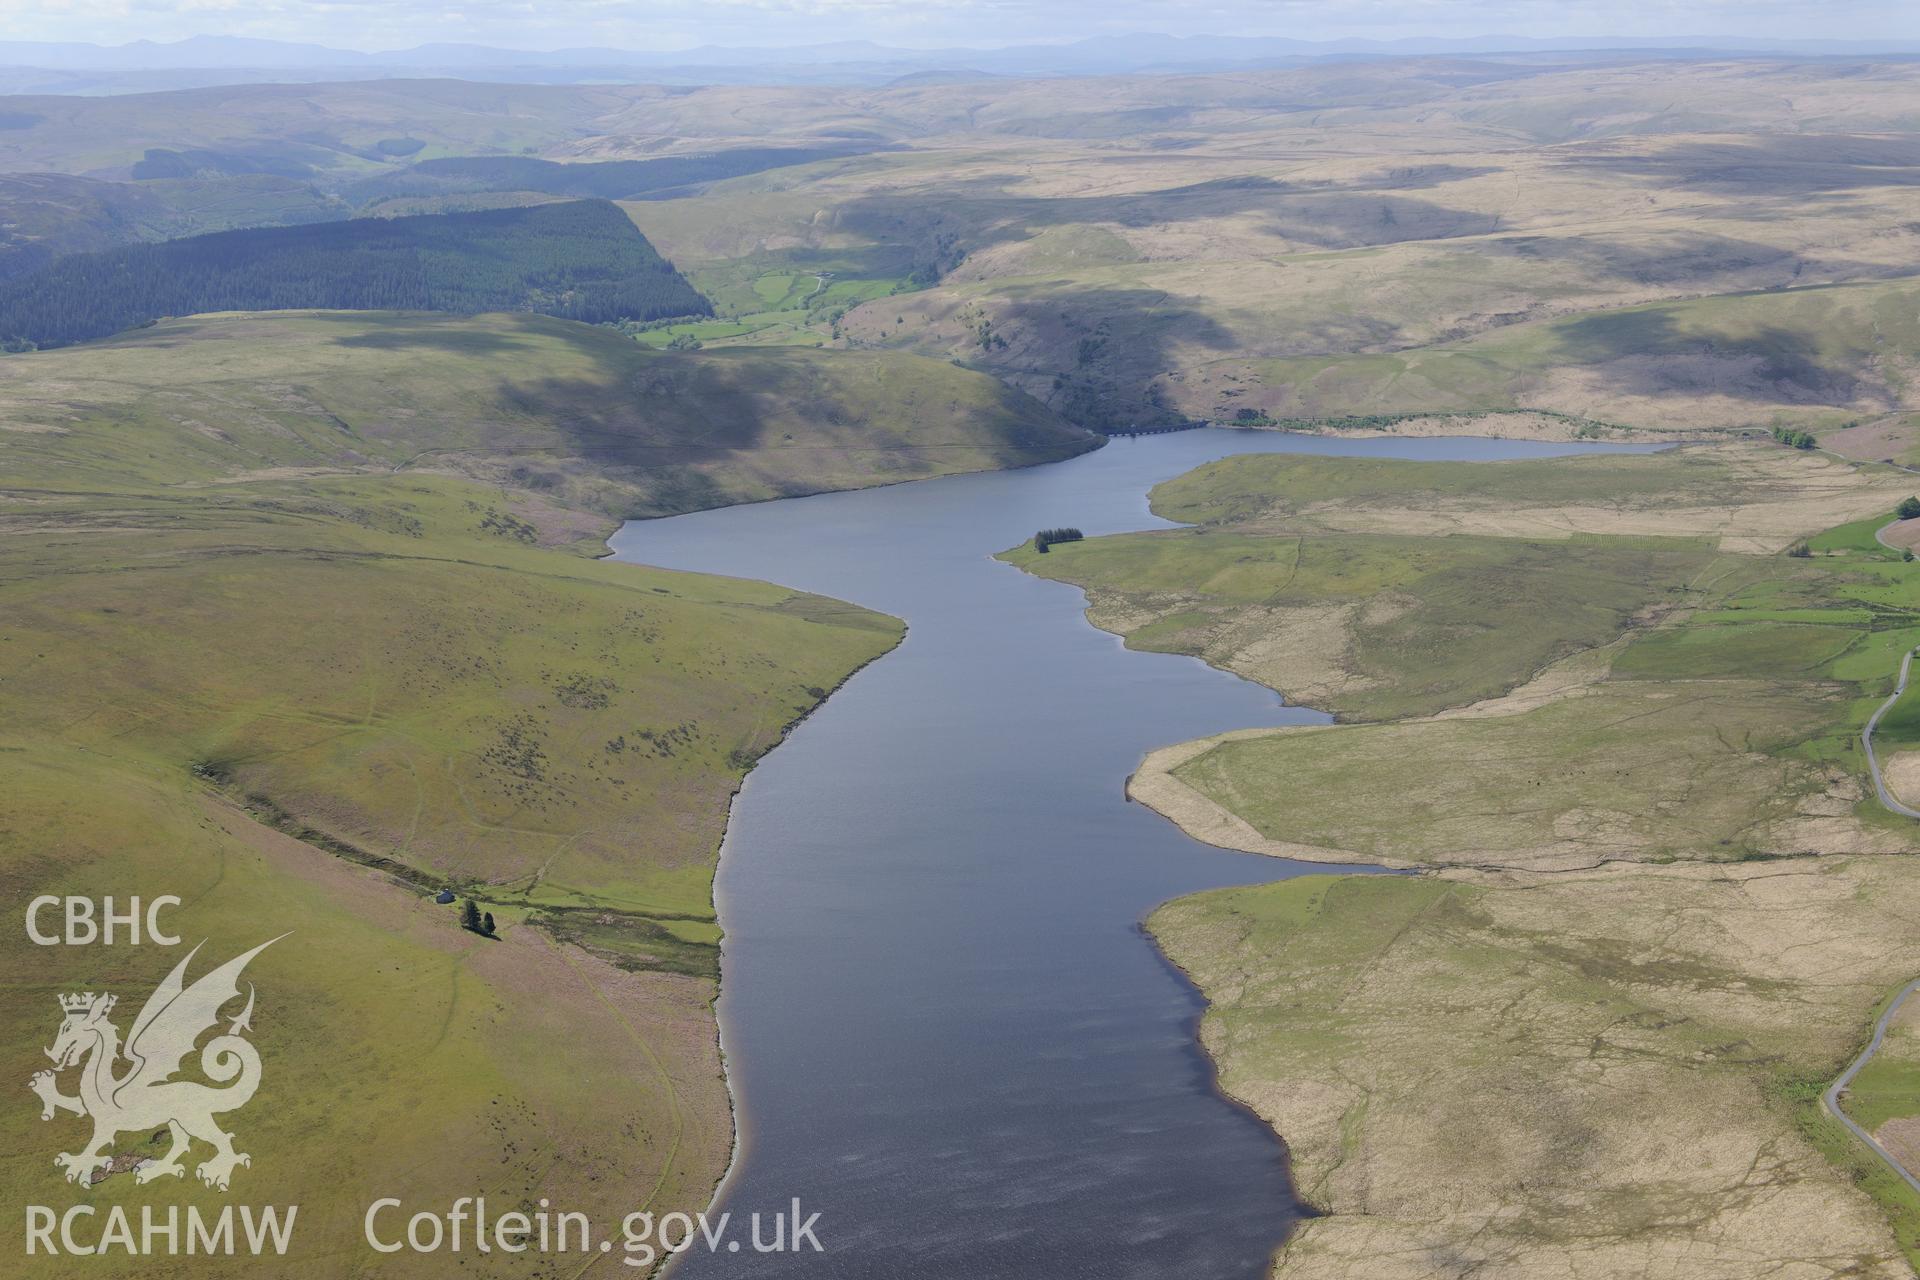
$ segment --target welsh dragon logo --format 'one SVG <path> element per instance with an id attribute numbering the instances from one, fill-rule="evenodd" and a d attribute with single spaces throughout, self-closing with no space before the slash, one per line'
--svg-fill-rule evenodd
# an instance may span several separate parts
<path id="1" fill-rule="evenodd" d="M 184 974 L 200 947 L 196 946 L 152 993 L 135 1019 L 123 1046 L 118 1029 L 109 1019 L 117 997 L 89 992 L 58 997 L 64 1017 L 53 1045 L 46 1052 L 55 1069 L 36 1073 L 28 1086 L 41 1098 L 43 1121 L 64 1110 L 93 1120 L 93 1138 L 79 1151 L 54 1157 L 67 1180 L 88 1185 L 113 1160 L 110 1147 L 122 1132 L 169 1131 L 172 1145 L 163 1158 L 139 1163 L 133 1175 L 139 1184 L 185 1173 L 181 1160 L 196 1139 L 212 1146 L 215 1153 L 197 1165 L 197 1177 L 209 1187 L 226 1191 L 235 1167 L 250 1164 L 250 1157 L 233 1149 L 233 1136 L 218 1125 L 214 1117 L 243 1107 L 255 1094 L 262 1074 L 258 1052 L 247 1039 L 255 994 L 249 983 L 245 1009 L 201 1049 L 198 1065 L 206 1077 L 222 1087 L 174 1078 L 204 1032 L 217 1025 L 221 1008 L 240 996 L 239 977 L 246 965 L 277 938 L 253 948 L 187 986 Z M 57 1073 L 79 1066 L 78 1096 L 61 1094 Z"/>

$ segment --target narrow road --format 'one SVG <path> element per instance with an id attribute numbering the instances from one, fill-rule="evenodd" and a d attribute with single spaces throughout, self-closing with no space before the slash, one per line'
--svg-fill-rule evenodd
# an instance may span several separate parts
<path id="1" fill-rule="evenodd" d="M 1916 1191 L 1920 1193 L 1920 1180 L 1843 1111 L 1839 1102 L 1840 1096 L 1879 1048 L 1891 1019 L 1914 990 L 1920 987 L 1920 979 L 1916 979 L 1901 990 L 1876 1023 L 1870 1042 L 1852 1064 L 1823 1095 L 1823 1103 L 1828 1112 L 1881 1158 Z M 1875 711 L 1863 729 L 1861 740 L 1880 802 L 1890 810 L 1908 817 L 1920 818 L 1920 812 L 1900 802 L 1885 784 L 1871 737 L 1880 721 L 1905 692 L 1915 651 L 1910 649 L 1903 657 L 1894 691 Z M 1889 547 L 1881 535 L 1890 525 L 1875 531 L 1876 540 Z"/>
<path id="2" fill-rule="evenodd" d="M 1920 1193 L 1920 1180 L 1840 1108 L 1839 1097 L 1880 1046 L 1890 1021 L 1908 997 L 1920 984 L 1920 979 L 1916 979 L 1901 990 L 1876 1023 L 1870 1043 L 1853 1063 L 1825 1093 L 1822 1100 L 1828 1112 L 1878 1155 L 1916 1191 Z"/>
<path id="3" fill-rule="evenodd" d="M 1906 687 L 1914 651 L 1910 650 L 1903 658 L 1895 690 L 1876 710 L 1863 729 L 1861 740 L 1869 765 L 1872 778 L 1881 803 L 1891 811 L 1913 818 L 1920 818 L 1920 812 L 1900 802 L 1892 793 L 1885 783 L 1872 741 L 1874 731 L 1881 719 L 1901 697 Z"/>

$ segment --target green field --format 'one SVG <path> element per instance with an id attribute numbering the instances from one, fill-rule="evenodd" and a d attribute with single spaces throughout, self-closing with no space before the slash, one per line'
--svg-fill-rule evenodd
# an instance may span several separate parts
<path id="1" fill-rule="evenodd" d="M 867 264 L 827 257 L 813 270 L 768 265 L 764 257 L 691 271 L 689 276 L 714 303 L 718 321 L 647 325 L 633 330 L 636 339 L 655 348 L 692 341 L 720 346 L 829 346 L 841 337 L 840 322 L 847 312 L 860 304 L 911 290 L 910 282 L 899 276 L 862 277 Z"/>

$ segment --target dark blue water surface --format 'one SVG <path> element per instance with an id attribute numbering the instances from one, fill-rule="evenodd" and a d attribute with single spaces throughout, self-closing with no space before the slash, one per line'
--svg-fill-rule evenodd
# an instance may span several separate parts
<path id="1" fill-rule="evenodd" d="M 1193 1035 L 1202 1000 L 1144 937 L 1139 923 L 1156 904 L 1185 893 L 1332 869 L 1206 847 L 1123 796 L 1123 781 L 1148 749 L 1228 729 L 1322 720 L 1262 688 L 1188 658 L 1132 652 L 1085 622 L 1080 591 L 1030 577 L 989 557 L 1046 526 L 1072 525 L 1094 534 L 1164 526 L 1145 503 L 1152 484 L 1229 453 L 1271 452 L 1493 460 L 1588 451 L 1572 446 L 1472 439 L 1347 441 L 1272 433 L 1208 430 L 1124 440 L 1068 463 L 740 507 L 627 525 L 611 542 L 622 560 L 767 580 L 849 600 L 908 620 L 905 644 L 854 678 L 752 773 L 734 808 L 716 887 L 725 935 L 720 1019 L 740 1121 L 741 1150 L 716 1206 L 740 1220 L 801 1205 L 818 1213 L 822 1254 L 690 1253 L 679 1278 L 812 1275 L 816 1277 L 1259 1278 L 1297 1215 L 1281 1144 L 1258 1120 L 1219 1095 Z"/>

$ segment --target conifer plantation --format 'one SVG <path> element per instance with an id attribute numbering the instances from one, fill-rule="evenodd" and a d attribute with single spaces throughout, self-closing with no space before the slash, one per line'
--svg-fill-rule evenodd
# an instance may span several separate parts
<path id="1" fill-rule="evenodd" d="M 451 312 L 532 311 L 591 323 L 711 314 L 711 305 L 655 249 L 616 205 L 598 200 L 474 212 L 238 230 L 66 256 L 47 268 L 0 287 L 0 343 L 13 350 L 54 347 L 101 337 L 164 317 L 207 312 L 296 309 L 419 310 Z"/>

